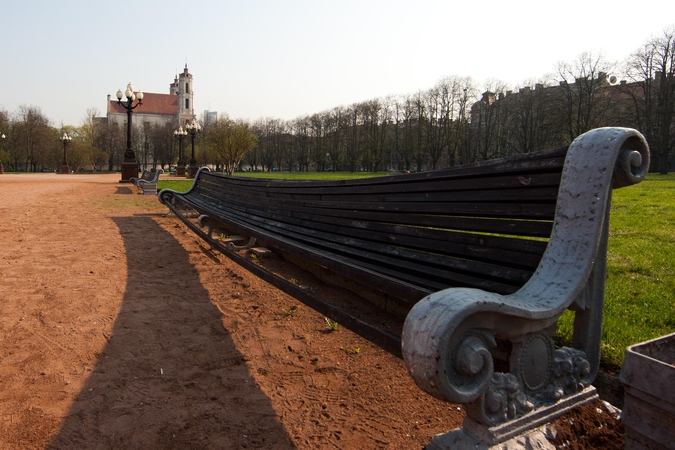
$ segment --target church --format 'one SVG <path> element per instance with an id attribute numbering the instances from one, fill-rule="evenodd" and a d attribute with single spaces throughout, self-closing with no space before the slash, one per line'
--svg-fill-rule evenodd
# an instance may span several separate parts
<path id="1" fill-rule="evenodd" d="M 169 94 L 151 93 L 143 92 L 142 104 L 134 109 L 132 122 L 136 127 L 146 122 L 161 126 L 169 123 L 176 128 L 180 126 L 185 127 L 186 123 L 196 119 L 194 108 L 193 76 L 188 71 L 187 63 L 182 73 L 177 75 L 169 88 Z M 125 127 L 127 119 L 127 110 L 108 94 L 107 99 L 107 121 L 109 125 L 115 123 Z M 123 98 L 123 102 L 127 100 Z"/>

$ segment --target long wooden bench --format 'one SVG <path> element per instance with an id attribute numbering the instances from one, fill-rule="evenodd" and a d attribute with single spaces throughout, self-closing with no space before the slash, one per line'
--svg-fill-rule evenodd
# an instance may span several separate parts
<path id="1" fill-rule="evenodd" d="M 151 171 L 146 169 L 147 170 L 143 170 L 141 177 L 133 177 L 129 179 L 138 189 L 139 193 L 146 194 L 151 194 L 153 195 L 157 194 L 158 184 L 159 178 L 161 173 L 163 173 L 163 169 L 160 169 Z"/>
<path id="2" fill-rule="evenodd" d="M 159 191 L 159 200 L 211 245 L 290 294 L 403 357 L 415 382 L 431 395 L 466 406 L 473 433 L 529 414 L 535 409 L 586 390 L 598 371 L 611 189 L 637 183 L 645 177 L 650 155 L 644 138 L 633 129 L 603 128 L 583 134 L 568 147 L 423 173 L 341 181 L 277 181 L 223 176 L 201 168 L 188 192 Z M 367 317 L 357 317 L 266 271 L 222 245 L 211 234 L 216 225 L 256 239 L 261 245 L 310 263 L 381 293 L 379 306 L 406 317 L 402 338 L 369 322 Z M 576 311 L 574 349 L 555 349 L 552 337 L 558 317 L 568 308 Z M 206 233 L 185 214 L 185 210 L 197 211 L 210 226 Z M 497 442 L 506 438 L 503 432 L 485 439 Z M 584 393 L 583 402 L 594 393 Z"/>

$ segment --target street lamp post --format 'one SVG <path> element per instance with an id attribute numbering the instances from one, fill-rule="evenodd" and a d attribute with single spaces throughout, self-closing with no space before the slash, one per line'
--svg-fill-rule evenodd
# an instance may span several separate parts
<path id="1" fill-rule="evenodd" d="M 61 174 L 69 174 L 70 172 L 67 160 L 67 146 L 72 139 L 72 137 L 68 136 L 66 132 L 64 130 L 63 136 L 59 139 L 62 141 L 63 145 L 64 152 L 63 155 L 63 162 L 61 168 Z"/>
<path id="2" fill-rule="evenodd" d="M 181 127 L 179 129 L 174 131 L 174 137 L 178 138 L 179 144 L 179 155 L 178 164 L 176 170 L 176 176 L 185 176 L 185 166 L 183 154 L 183 139 L 187 136 L 188 132 Z"/>
<path id="3" fill-rule="evenodd" d="M 130 178 L 138 176 L 138 166 L 132 146 L 132 114 L 134 109 L 142 104 L 143 94 L 140 90 L 136 95 L 133 91 L 133 87 L 131 83 L 129 83 L 126 90 L 123 95 L 121 90 L 117 91 L 116 96 L 118 100 L 118 105 L 122 105 L 127 111 L 128 118 L 127 123 L 127 146 L 122 164 L 121 171 L 122 173 L 120 182 L 129 182 Z M 126 101 L 122 103 L 122 97 L 126 96 Z M 136 100 L 138 100 L 135 105 L 132 103 Z"/>
<path id="4" fill-rule="evenodd" d="M 1 133 L 0 138 L 0 142 L 2 145 L 1 150 L 4 150 L 5 135 Z M 4 167 L 2 162 L 0 159 L 0 174 L 4 174 Z"/>
<path id="5" fill-rule="evenodd" d="M 190 123 L 186 125 L 186 131 L 190 134 L 191 138 L 191 144 L 192 148 L 191 159 L 189 163 L 189 173 L 188 178 L 192 178 L 196 175 L 197 169 L 197 163 L 195 157 L 195 148 L 194 144 L 195 140 L 195 136 L 201 131 L 201 126 L 193 119 Z"/>

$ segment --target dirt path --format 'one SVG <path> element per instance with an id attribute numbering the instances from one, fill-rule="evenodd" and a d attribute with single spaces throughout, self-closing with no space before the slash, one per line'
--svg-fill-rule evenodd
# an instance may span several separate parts
<path id="1" fill-rule="evenodd" d="M 419 390 L 406 372 L 403 362 L 345 329 L 327 333 L 324 317 L 206 248 L 153 196 L 138 195 L 130 186 L 118 183 L 119 175 L 4 175 L 0 176 L 0 449 L 234 449 L 238 448 L 303 449 L 421 449 L 435 435 L 460 426 L 464 414 L 457 406 L 438 401 Z M 557 423 L 560 439 L 570 442 L 569 448 L 624 448 L 620 424 L 593 405 Z M 298 282 L 327 297 L 351 295 L 321 284 L 302 271 L 273 257 L 265 264 L 287 267 Z"/>
<path id="2" fill-rule="evenodd" d="M 163 216 L 167 211 L 154 196 L 141 196 L 118 182 L 119 175 L 4 175 L 0 177 L 0 241 L 0 448 L 128 448 L 422 448 L 434 435 L 460 425 L 463 414 L 454 406 L 434 400 L 415 387 L 401 361 L 345 329 L 327 334 L 323 317 L 300 304 L 294 317 L 283 313 L 299 303 L 225 259 L 220 259 L 205 250 L 177 219 Z"/>

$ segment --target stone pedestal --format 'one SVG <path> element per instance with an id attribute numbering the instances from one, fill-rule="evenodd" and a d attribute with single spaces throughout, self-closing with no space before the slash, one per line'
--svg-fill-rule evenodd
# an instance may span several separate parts
<path id="1" fill-rule="evenodd" d="M 61 166 L 61 174 L 69 174 L 70 172 L 69 166 L 66 164 Z"/>
<path id="2" fill-rule="evenodd" d="M 138 169 L 138 164 L 135 162 L 123 162 L 121 166 L 121 178 L 120 183 L 126 183 L 130 182 L 130 178 L 134 177 L 138 177 L 139 172 Z"/>
<path id="3" fill-rule="evenodd" d="M 199 167 L 195 164 L 197 163 L 193 164 L 191 163 L 189 166 L 189 173 L 187 174 L 187 178 L 194 178 L 197 172 Z"/>

